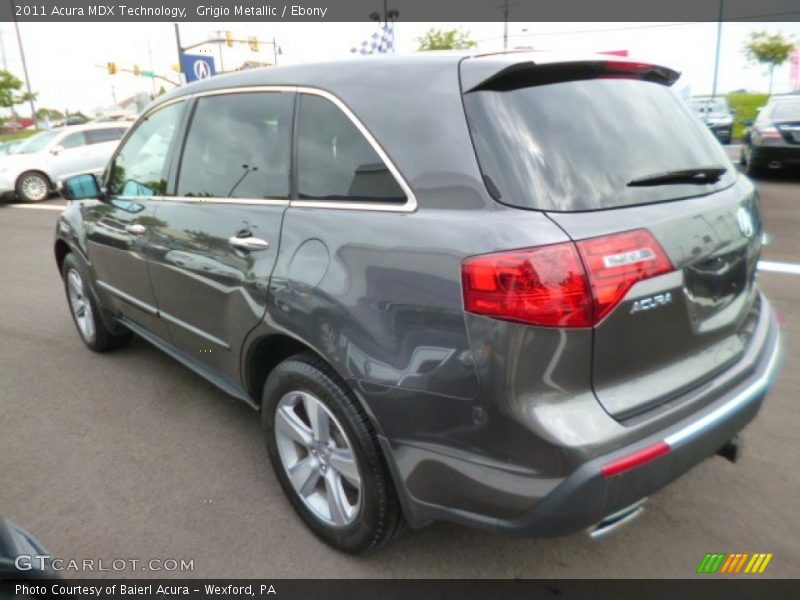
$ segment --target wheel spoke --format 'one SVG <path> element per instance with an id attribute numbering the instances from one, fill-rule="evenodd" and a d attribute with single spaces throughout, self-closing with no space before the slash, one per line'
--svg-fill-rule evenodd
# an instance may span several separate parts
<path id="1" fill-rule="evenodd" d="M 348 523 L 350 510 L 342 485 L 341 477 L 336 471 L 329 469 L 324 476 L 325 481 L 326 493 L 331 518 L 336 525 L 343 525 Z"/>
<path id="2" fill-rule="evenodd" d="M 315 489 L 320 476 L 319 465 L 316 459 L 309 456 L 297 463 L 287 470 L 293 486 L 298 493 L 303 497 L 309 496 Z"/>
<path id="3" fill-rule="evenodd" d="M 357 489 L 360 489 L 361 481 L 357 466 L 352 450 L 348 448 L 344 449 L 337 448 L 332 451 L 329 459 L 331 467 L 336 471 L 353 486 Z"/>
<path id="4" fill-rule="evenodd" d="M 330 421 L 327 412 L 313 396 L 304 393 L 303 397 L 304 407 L 308 416 L 312 431 L 316 440 L 322 443 L 327 443 L 330 438 Z"/>
<path id="5" fill-rule="evenodd" d="M 304 424 L 293 410 L 285 406 L 281 406 L 276 412 L 276 420 L 275 424 L 276 430 L 285 435 L 297 443 L 307 447 L 311 444 L 312 436 L 311 430 Z"/>
<path id="6" fill-rule="evenodd" d="M 68 278 L 68 284 L 73 294 L 76 299 L 80 299 L 82 295 L 82 288 L 80 279 L 74 271 L 70 271 Z"/>

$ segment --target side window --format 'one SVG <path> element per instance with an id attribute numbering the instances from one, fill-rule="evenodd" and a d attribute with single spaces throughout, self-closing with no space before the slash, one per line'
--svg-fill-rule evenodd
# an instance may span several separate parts
<path id="1" fill-rule="evenodd" d="M 138 123 L 135 130 L 118 153 L 112 165 L 109 186 L 109 192 L 114 195 L 131 196 L 145 196 L 162 195 L 166 193 L 166 170 L 167 154 L 182 113 L 184 102 L 178 102 L 157 110 Z"/>
<path id="2" fill-rule="evenodd" d="M 301 199 L 319 199 L 365 201 L 405 202 L 406 196 L 393 175 L 369 142 L 350 119 L 333 103 L 325 98 L 304 93 L 300 100 L 297 157 L 298 183 L 298 194 Z"/>
<path id="3" fill-rule="evenodd" d="M 249 92 L 206 97 L 198 99 L 187 138 L 180 168 L 177 194 L 181 196 L 232 198 L 287 198 L 289 193 L 291 137 L 293 106 L 293 94 L 282 92 Z"/>
<path id="4" fill-rule="evenodd" d="M 73 133 L 63 138 L 60 144 L 64 149 L 76 148 L 87 144 L 86 138 L 84 132 Z"/>
<path id="5" fill-rule="evenodd" d="M 125 129 L 113 128 L 103 128 L 101 129 L 89 130 L 85 132 L 88 145 L 95 144 L 116 141 L 122 138 Z"/>

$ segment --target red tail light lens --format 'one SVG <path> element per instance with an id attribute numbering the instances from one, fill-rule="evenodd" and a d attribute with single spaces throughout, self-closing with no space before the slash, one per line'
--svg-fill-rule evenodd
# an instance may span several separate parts
<path id="1" fill-rule="evenodd" d="M 673 270 L 672 264 L 658 242 L 649 231 L 642 229 L 628 232 L 581 241 L 577 243 L 591 282 L 595 308 L 594 321 L 598 323 L 618 304 L 635 283 Z"/>
<path id="2" fill-rule="evenodd" d="M 571 327 L 593 327 L 615 307 L 636 282 L 673 270 L 670 261 L 654 237 L 644 229 L 630 232 L 586 240 L 575 244 L 570 242 L 534 248 L 483 255 L 466 259 L 462 265 L 462 284 L 466 311 L 496 318 L 544 326 Z"/>
<path id="3" fill-rule="evenodd" d="M 592 306 L 589 285 L 574 244 L 570 242 L 560 244 L 480 256 L 467 259 L 462 265 L 462 281 L 466 311 L 502 319 L 547 326 L 574 327 L 590 327 L 592 323 Z"/>
<path id="4" fill-rule="evenodd" d="M 782 139 L 782 135 L 776 127 L 770 126 L 767 126 L 756 129 L 756 131 L 762 139 Z"/>

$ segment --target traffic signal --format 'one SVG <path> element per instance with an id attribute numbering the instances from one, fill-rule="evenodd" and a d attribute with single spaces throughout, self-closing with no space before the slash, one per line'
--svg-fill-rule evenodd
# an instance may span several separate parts
<path id="1" fill-rule="evenodd" d="M 115 63 L 113 62 L 108 62 L 107 65 L 107 70 L 109 75 L 113 75 L 117 73 L 117 68 Z"/>
<path id="2" fill-rule="evenodd" d="M 142 73 L 141 72 L 139 65 L 134 65 L 133 68 L 133 74 L 136 76 L 138 76 Z"/>
<path id="3" fill-rule="evenodd" d="M 259 48 L 259 44 L 258 40 L 256 36 L 250 36 L 249 39 L 249 43 L 250 49 L 254 52 L 258 52 Z"/>
<path id="4" fill-rule="evenodd" d="M 231 31 L 225 31 L 226 45 L 229 47 L 233 47 L 234 43 L 233 36 Z"/>

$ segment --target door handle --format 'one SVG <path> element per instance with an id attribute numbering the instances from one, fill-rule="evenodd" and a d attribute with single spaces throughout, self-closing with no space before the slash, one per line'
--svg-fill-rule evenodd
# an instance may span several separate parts
<path id="1" fill-rule="evenodd" d="M 136 235 L 140 235 L 144 234 L 147 230 L 145 226 L 137 223 L 132 224 L 125 226 L 125 231 L 131 234 Z"/>
<path id="2" fill-rule="evenodd" d="M 249 236 L 245 237 L 233 236 L 228 239 L 230 245 L 238 249 L 248 251 L 259 251 L 268 249 L 270 245 L 268 241 L 258 238 Z"/>

